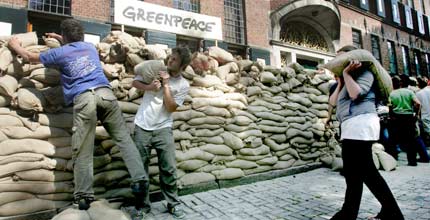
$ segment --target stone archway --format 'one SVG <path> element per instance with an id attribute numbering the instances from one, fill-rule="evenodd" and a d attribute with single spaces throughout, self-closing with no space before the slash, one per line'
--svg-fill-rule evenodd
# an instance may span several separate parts
<path id="1" fill-rule="evenodd" d="M 272 39 L 281 42 L 287 40 L 295 40 L 297 45 L 302 46 L 311 43 L 317 43 L 321 45 L 321 51 L 324 51 L 334 53 L 335 51 L 333 41 L 339 40 L 340 30 L 340 13 L 336 5 L 333 1 L 321 0 L 300 0 L 287 4 L 271 14 L 272 34 Z M 294 39 L 301 35 L 311 37 L 311 42 L 306 41 L 310 39 Z M 288 36 L 289 32 L 285 31 L 288 29 L 299 36 Z M 316 48 L 309 48 L 319 50 L 317 46 Z M 303 27 L 308 27 L 307 29 Z"/>

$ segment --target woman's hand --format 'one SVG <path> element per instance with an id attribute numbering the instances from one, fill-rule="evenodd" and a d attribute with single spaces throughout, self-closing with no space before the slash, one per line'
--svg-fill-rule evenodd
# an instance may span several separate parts
<path id="1" fill-rule="evenodd" d="M 343 71 L 343 75 L 348 74 L 349 74 L 354 71 L 358 69 L 362 66 L 362 63 L 360 61 L 356 60 L 352 60 L 348 65 Z"/>

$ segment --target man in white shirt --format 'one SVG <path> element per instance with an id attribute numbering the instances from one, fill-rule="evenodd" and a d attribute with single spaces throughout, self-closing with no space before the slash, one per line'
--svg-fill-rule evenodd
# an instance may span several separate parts
<path id="1" fill-rule="evenodd" d="M 135 117 L 135 128 L 134 139 L 142 157 L 146 175 L 144 181 L 133 189 L 135 194 L 141 193 L 145 200 L 136 202 L 136 209 L 143 215 L 150 211 L 149 187 L 149 176 L 148 169 L 151 153 L 151 147 L 155 148 L 157 152 L 160 175 L 160 185 L 161 191 L 167 202 L 167 211 L 177 218 L 181 218 L 185 217 L 185 212 L 178 207 L 180 203 L 178 198 L 176 181 L 177 181 L 176 167 L 175 148 L 172 127 L 173 123 L 172 114 L 177 108 L 182 105 L 189 90 L 189 84 L 187 80 L 183 78 L 181 74 L 191 61 L 191 54 L 188 48 L 178 47 L 173 49 L 167 63 L 167 72 L 160 71 L 160 76 L 161 80 L 155 79 L 151 84 L 146 84 L 142 82 L 143 79 L 140 73 L 135 72 L 136 76 L 132 84 L 135 88 L 145 91 L 142 102 Z"/>

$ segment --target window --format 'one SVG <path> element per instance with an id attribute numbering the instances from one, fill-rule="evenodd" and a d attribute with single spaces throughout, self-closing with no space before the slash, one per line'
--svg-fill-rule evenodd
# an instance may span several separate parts
<path id="1" fill-rule="evenodd" d="M 419 33 L 424 34 L 425 34 L 424 22 L 423 15 L 421 12 L 417 12 L 417 21 L 418 25 Z"/>
<path id="2" fill-rule="evenodd" d="M 394 23 L 400 24 L 400 17 L 398 4 L 397 0 L 391 0 L 392 12 L 393 18 L 393 22 L 396 22 Z"/>
<path id="3" fill-rule="evenodd" d="M 199 0 L 173 0 L 173 4 L 174 8 L 179 9 L 196 13 L 200 13 L 200 4 Z"/>
<path id="4" fill-rule="evenodd" d="M 375 58 L 382 64 L 382 58 L 381 60 L 380 50 L 379 37 L 374 35 L 371 35 L 371 41 L 372 53 Z"/>
<path id="5" fill-rule="evenodd" d="M 384 0 L 377 0 L 377 14 L 382 17 L 385 17 L 385 7 Z"/>
<path id="6" fill-rule="evenodd" d="M 396 58 L 395 45 L 393 41 L 387 41 L 388 53 L 390 66 L 389 64 L 389 70 L 391 74 L 397 74 L 397 62 Z"/>
<path id="7" fill-rule="evenodd" d="M 353 45 L 358 48 L 362 48 L 362 42 L 361 31 L 354 29 L 352 31 L 352 35 Z"/>
<path id="8" fill-rule="evenodd" d="M 244 28 L 243 7 L 242 0 L 224 0 L 224 14 L 225 18 L 224 23 L 224 40 L 228 42 L 240 44 L 244 44 L 245 43 L 244 34 Z"/>
<path id="9" fill-rule="evenodd" d="M 403 64 L 404 74 L 409 75 L 410 75 L 410 71 L 409 67 L 410 69 L 409 60 L 409 54 L 408 47 L 406 46 L 402 46 L 402 56 Z"/>
<path id="10" fill-rule="evenodd" d="M 414 1 L 412 0 L 408 0 L 408 6 L 412 8 L 416 8 L 414 6 Z"/>
<path id="11" fill-rule="evenodd" d="M 406 24 L 406 25 L 409 29 L 413 29 L 412 11 L 411 11 L 412 9 L 408 6 L 404 6 L 405 10 Z"/>
<path id="12" fill-rule="evenodd" d="M 415 50 L 414 53 L 414 60 L 416 71 L 416 75 L 419 76 L 421 75 L 421 67 L 420 65 L 421 61 L 420 52 L 417 50 Z"/>
<path id="13" fill-rule="evenodd" d="M 57 14 L 64 15 L 71 15 L 71 0 L 30 0 L 28 4 L 29 9 L 37 11 L 38 11 Z"/>
<path id="14" fill-rule="evenodd" d="M 430 56 L 427 52 L 425 55 L 425 56 L 427 67 L 427 75 L 430 76 Z"/>
<path id="15" fill-rule="evenodd" d="M 360 0 L 360 7 L 365 10 L 369 10 L 369 5 L 368 0 Z"/>

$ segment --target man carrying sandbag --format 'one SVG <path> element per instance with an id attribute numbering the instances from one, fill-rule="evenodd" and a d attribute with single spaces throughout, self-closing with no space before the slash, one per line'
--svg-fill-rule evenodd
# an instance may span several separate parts
<path id="1" fill-rule="evenodd" d="M 177 180 L 175 150 L 174 140 L 172 130 L 173 121 L 172 112 L 176 111 L 177 107 L 182 105 L 189 90 L 189 83 L 182 77 L 182 73 L 189 64 L 191 60 L 191 54 L 188 48 L 178 47 L 173 49 L 171 54 L 167 62 L 167 71 L 159 70 L 159 77 L 146 70 L 155 68 L 144 67 L 152 63 L 144 62 L 135 67 L 135 71 L 136 77 L 132 84 L 135 88 L 145 91 L 142 103 L 139 108 L 135 118 L 136 125 L 134 134 L 135 142 L 141 154 L 145 170 L 145 180 L 141 182 L 142 185 L 136 190 L 141 191 L 145 199 L 136 204 L 136 208 L 143 216 L 150 211 L 149 186 L 149 177 L 148 168 L 151 155 L 151 147 L 156 148 L 158 159 L 158 164 L 160 172 L 160 184 L 161 190 L 167 202 L 167 206 L 168 212 L 177 218 L 181 218 L 185 217 L 184 211 L 179 208 L 179 201 L 177 193 Z M 145 80 L 149 75 L 153 75 L 152 81 L 149 82 Z"/>
<path id="2" fill-rule="evenodd" d="M 337 108 L 336 115 L 341 127 L 342 157 L 344 165 L 343 170 L 347 187 L 345 194 L 345 200 L 342 209 L 333 216 L 330 220 L 353 220 L 357 219 L 362 196 L 363 184 L 367 186 L 381 204 L 382 208 L 379 214 L 371 219 L 386 220 L 405 220 L 396 201 L 387 184 L 374 165 L 372 154 L 372 144 L 379 139 L 380 127 L 379 118 L 376 111 L 376 99 L 375 88 L 377 83 L 374 74 L 364 67 L 363 63 L 353 59 L 348 63 L 346 67 L 342 67 L 337 86 L 329 101 L 331 105 L 336 105 Z M 337 56 L 332 62 L 339 60 L 359 52 L 359 50 L 353 50 Z"/>
<path id="3" fill-rule="evenodd" d="M 120 149 L 125 163 L 130 174 L 133 182 L 132 186 L 144 178 L 145 174 L 139 152 L 136 147 L 128 131 L 116 98 L 111 89 L 108 81 L 103 72 L 96 48 L 90 43 L 83 42 L 84 36 L 84 30 L 79 21 L 72 19 L 65 19 L 61 24 L 62 35 L 48 32 L 47 36 L 55 38 L 64 43 L 62 47 L 49 50 L 40 54 L 27 51 L 23 48 L 17 38 L 12 38 L 9 42 L 9 47 L 26 60 L 32 62 L 40 62 L 48 67 L 57 67 L 62 71 L 61 78 L 66 105 L 73 104 L 72 153 L 74 176 L 74 192 L 75 202 L 81 210 L 86 210 L 94 199 L 93 180 L 93 159 L 95 132 L 97 121 L 99 119 Z"/>

